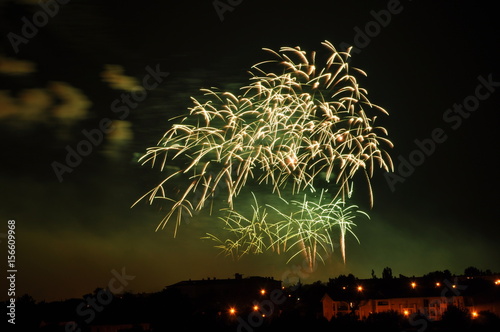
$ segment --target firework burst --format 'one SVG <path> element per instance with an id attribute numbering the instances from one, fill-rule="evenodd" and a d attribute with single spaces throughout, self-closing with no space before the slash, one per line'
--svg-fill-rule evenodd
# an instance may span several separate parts
<path id="1" fill-rule="evenodd" d="M 250 83 L 237 95 L 215 89 L 201 89 L 205 96 L 200 99 L 192 98 L 193 104 L 188 114 L 174 118 L 174 122 L 156 146 L 148 148 L 140 160 L 143 164 L 159 165 L 161 170 L 168 173 L 164 180 L 138 200 L 146 199 L 151 203 L 158 199 L 168 200 L 173 204 L 156 229 L 163 228 L 174 215 L 176 220 L 174 237 L 183 216 L 203 209 L 216 194 L 222 195 L 229 211 L 226 223 L 236 225 L 246 220 L 234 210 L 234 201 L 246 184 L 268 185 L 271 191 L 280 197 L 285 189 L 297 194 L 307 189 L 314 190 L 320 180 L 335 186 L 334 199 L 346 200 L 351 190 L 354 175 L 360 172 L 366 176 L 371 201 L 373 200 L 370 179 L 376 166 L 388 171 L 393 169 L 391 158 L 381 146 L 393 147 L 384 128 L 375 126 L 376 114 L 387 114 L 386 110 L 368 101 L 366 90 L 360 87 L 354 74 L 365 75 L 363 71 L 349 66 L 350 50 L 340 53 L 329 41 L 322 42 L 327 51 L 327 57 L 322 66 L 317 63 L 315 52 L 308 53 L 297 47 L 283 47 L 278 52 L 268 49 L 263 49 L 272 55 L 272 59 L 255 64 L 251 69 Z M 294 240 L 293 245 L 302 245 L 314 251 L 308 255 L 316 257 L 312 242 L 329 245 L 325 238 L 320 241 L 314 236 L 327 236 L 322 233 L 314 233 L 314 224 L 308 225 L 308 219 L 294 218 L 298 235 L 287 235 L 285 243 Z M 229 245 L 245 252 L 260 252 L 265 246 L 254 239 L 248 242 L 250 229 L 235 227 L 241 239 Z M 269 231 L 262 216 L 254 216 L 258 222 L 252 226 Z M 304 213 L 312 213 L 309 203 L 303 202 Z M 167 185 L 175 181 L 178 190 L 172 192 Z M 171 166 L 175 164 L 178 168 L 173 171 Z"/>
<path id="2" fill-rule="evenodd" d="M 342 256 L 345 262 L 345 238 L 348 232 L 358 239 L 352 229 L 356 225 L 353 220 L 360 215 L 369 218 L 368 214 L 358 209 L 356 205 L 347 206 L 344 200 L 338 199 L 325 202 L 324 196 L 325 192 L 322 190 L 319 199 L 315 201 L 309 198 L 304 193 L 302 201 L 292 200 L 285 211 L 269 204 L 260 206 L 254 194 L 254 203 L 252 207 L 252 217 L 248 218 L 238 211 L 228 209 L 228 215 L 220 218 L 225 224 L 224 230 L 230 237 L 222 239 L 208 232 L 205 238 L 217 242 L 216 248 L 226 255 L 237 259 L 246 254 L 258 254 L 267 250 L 271 250 L 278 253 L 290 253 L 287 263 L 301 254 L 307 262 L 310 269 L 314 270 L 318 261 L 324 262 L 326 257 L 330 256 L 336 246 L 332 236 L 335 228 L 339 228 L 338 241 Z M 266 208 L 271 209 L 269 213 Z"/>

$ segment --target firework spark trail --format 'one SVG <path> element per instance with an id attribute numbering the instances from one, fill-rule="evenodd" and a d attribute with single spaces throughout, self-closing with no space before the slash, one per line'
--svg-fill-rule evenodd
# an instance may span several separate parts
<path id="1" fill-rule="evenodd" d="M 310 200 L 305 194 L 302 201 L 291 200 L 291 206 L 292 212 L 286 213 L 274 206 L 268 204 L 261 206 L 253 194 L 254 202 L 252 206 L 252 219 L 247 218 L 237 211 L 228 209 L 228 215 L 219 219 L 224 221 L 228 237 L 223 240 L 213 234 L 207 233 L 206 239 L 214 240 L 218 243 L 215 247 L 220 249 L 225 255 L 239 258 L 246 254 L 257 254 L 270 250 L 280 253 L 291 253 L 287 263 L 302 254 L 308 263 L 310 269 L 314 269 L 318 261 L 323 262 L 327 255 L 334 251 L 334 242 L 332 236 L 332 230 L 336 227 L 340 228 L 339 241 L 342 256 L 345 262 L 345 234 L 350 233 L 359 241 L 351 228 L 356 225 L 353 220 L 360 215 L 370 218 L 365 212 L 358 210 L 358 206 L 354 205 L 346 206 L 345 202 L 339 199 L 324 203 L 324 191 L 322 191 L 317 202 Z M 272 215 L 267 212 L 266 207 L 271 209 Z"/>
<path id="2" fill-rule="evenodd" d="M 357 80 L 350 72 L 366 75 L 362 70 L 351 68 L 346 60 L 350 57 L 349 51 L 339 53 L 330 42 L 326 41 L 321 44 L 328 50 L 329 54 L 323 69 L 316 62 L 316 52 L 309 54 L 298 47 L 282 47 L 279 52 L 267 49 L 275 58 L 252 65 L 249 85 L 242 88 L 242 94 L 238 95 L 213 89 L 202 89 L 205 101 L 191 97 L 194 105 L 187 114 L 173 119 L 178 121 L 167 130 L 157 146 L 148 148 L 140 160 L 143 164 L 150 163 L 152 167 L 159 163 L 162 171 L 171 171 L 163 181 L 133 204 L 147 198 L 150 204 L 157 199 L 169 200 L 174 204 L 156 229 L 164 227 L 172 216 L 176 215 L 175 233 L 181 221 L 182 210 L 190 214 L 203 208 L 208 200 L 214 197 L 217 190 L 223 189 L 227 194 L 227 209 L 234 210 L 234 200 L 248 183 L 272 185 L 272 192 L 280 196 L 290 183 L 294 195 L 308 189 L 314 191 L 321 173 L 325 181 L 338 187 L 332 198 L 348 199 L 355 173 L 363 172 L 368 183 L 370 200 L 373 201 L 370 180 L 377 166 L 388 171 L 393 169 L 391 158 L 381 146 L 392 147 L 385 128 L 374 126 L 377 115 L 370 115 L 373 111 L 387 114 L 386 110 L 369 102 L 366 90 L 360 87 Z M 324 239 L 304 225 L 299 232 L 302 243 L 325 243 Z M 174 180 L 181 188 L 179 194 L 174 194 L 166 186 Z M 314 245 L 308 255 L 316 255 L 318 247 Z M 167 165 L 178 165 L 179 169 L 173 172 Z M 233 243 L 235 248 L 245 243 L 241 241 Z M 191 204 L 192 197 L 196 197 L 198 204 Z"/>

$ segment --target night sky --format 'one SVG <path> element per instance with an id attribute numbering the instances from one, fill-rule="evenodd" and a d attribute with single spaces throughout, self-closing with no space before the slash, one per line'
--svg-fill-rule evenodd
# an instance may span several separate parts
<path id="1" fill-rule="evenodd" d="M 78 298 L 108 284 L 114 269 L 136 277 L 125 288 L 133 292 L 154 292 L 183 279 L 230 278 L 236 273 L 280 278 L 295 273 L 305 284 L 350 273 L 360 278 L 369 278 L 373 269 L 379 278 L 387 265 L 396 275 L 419 276 L 428 272 L 447 269 L 459 275 L 469 266 L 500 272 L 498 225 L 497 127 L 500 86 L 498 11 L 488 1 L 307 1 L 300 5 L 286 1 L 233 1 L 232 9 L 218 15 L 212 1 L 69 1 L 39 27 L 37 33 L 13 44 L 11 32 L 21 37 L 24 23 L 42 17 L 38 1 L 0 1 L 0 25 L 3 39 L 0 48 L 0 196 L 0 233 L 7 232 L 7 220 L 16 219 L 17 295 L 28 293 L 38 301 Z M 183 222 L 175 239 L 172 222 L 163 230 L 154 232 L 167 210 L 159 205 L 132 204 L 163 178 L 158 168 L 141 167 L 136 159 L 157 142 L 168 127 L 170 118 L 186 113 L 191 105 L 190 96 L 200 96 L 199 88 L 217 87 L 235 92 L 248 82 L 248 68 L 269 56 L 261 48 L 278 49 L 283 46 L 298 46 L 306 50 L 321 50 L 324 39 L 340 45 L 356 45 L 351 64 L 368 72 L 360 83 L 368 90 L 371 101 L 385 108 L 391 115 L 378 117 L 396 146 L 389 151 L 396 167 L 395 178 L 378 171 L 373 178 L 374 206 L 370 210 L 367 192 L 359 189 L 354 202 L 370 214 L 371 220 L 359 218 L 355 231 L 361 243 L 348 236 L 346 264 L 337 250 L 313 272 L 303 269 L 299 260 L 286 265 L 287 257 L 268 252 L 235 260 L 218 254 L 213 242 L 200 240 L 205 233 L 220 230 L 220 220 L 203 212 Z M 103 119 L 113 121 L 113 127 L 72 170 L 58 178 L 52 167 L 54 162 L 64 163 L 68 146 L 76 147 L 86 133 L 102 125 Z M 139 87 L 148 73 L 157 68 L 165 75 L 142 101 L 122 112 L 112 106 Z M 435 138 L 432 151 L 419 160 L 419 143 Z M 1 237 L 2 276 L 5 272 L 6 240 Z M 408 170 L 401 161 L 412 159 L 419 164 Z"/>

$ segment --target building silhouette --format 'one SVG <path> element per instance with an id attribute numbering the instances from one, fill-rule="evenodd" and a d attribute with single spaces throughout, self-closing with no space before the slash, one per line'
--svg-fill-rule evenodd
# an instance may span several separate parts
<path id="1" fill-rule="evenodd" d="M 223 315 L 240 314 L 254 310 L 258 304 L 268 298 L 272 291 L 278 289 L 282 289 L 282 282 L 271 277 L 250 276 L 244 279 L 242 274 L 236 273 L 233 278 L 223 279 L 209 278 L 198 280 L 187 280 L 176 283 L 166 287 L 166 291 L 176 292 L 178 296 L 182 296 L 191 302 L 191 308 L 196 313 L 206 315 Z"/>

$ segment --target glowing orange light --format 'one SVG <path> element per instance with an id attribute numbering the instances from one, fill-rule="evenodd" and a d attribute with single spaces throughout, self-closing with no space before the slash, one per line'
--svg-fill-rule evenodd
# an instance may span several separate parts
<path id="1" fill-rule="evenodd" d="M 263 295 L 266 294 L 266 290 L 264 289 L 263 288 L 260 292 L 262 296 Z"/>
<path id="2" fill-rule="evenodd" d="M 436 282 L 436 286 L 439 287 L 441 286 L 440 282 Z"/>
<path id="3" fill-rule="evenodd" d="M 259 308 L 256 304 L 255 306 L 254 304 L 253 309 L 255 311 L 259 310 Z"/>
<path id="4" fill-rule="evenodd" d="M 416 288 L 416 283 L 414 282 L 412 282 L 411 285 L 412 288 Z"/>
<path id="5" fill-rule="evenodd" d="M 232 315 L 236 314 L 236 309 L 233 307 L 232 306 L 229 310 L 229 313 Z"/>
<path id="6" fill-rule="evenodd" d="M 344 286 L 341 288 L 344 290 L 347 288 Z"/>
<path id="7" fill-rule="evenodd" d="M 363 287 L 362 286 L 358 286 L 357 289 L 357 290 L 361 292 L 363 289 Z"/>
<path id="8" fill-rule="evenodd" d="M 495 285 L 500 285 L 500 279 L 498 279 L 495 281 Z"/>
<path id="9" fill-rule="evenodd" d="M 409 315 L 409 311 L 408 310 L 404 310 L 404 312 L 403 312 L 405 316 L 408 316 Z"/>
<path id="10" fill-rule="evenodd" d="M 475 311 L 473 312 L 472 313 L 472 317 L 474 318 L 478 317 L 478 313 Z"/>
<path id="11" fill-rule="evenodd" d="M 452 285 L 452 288 L 456 288 L 456 285 Z"/>

